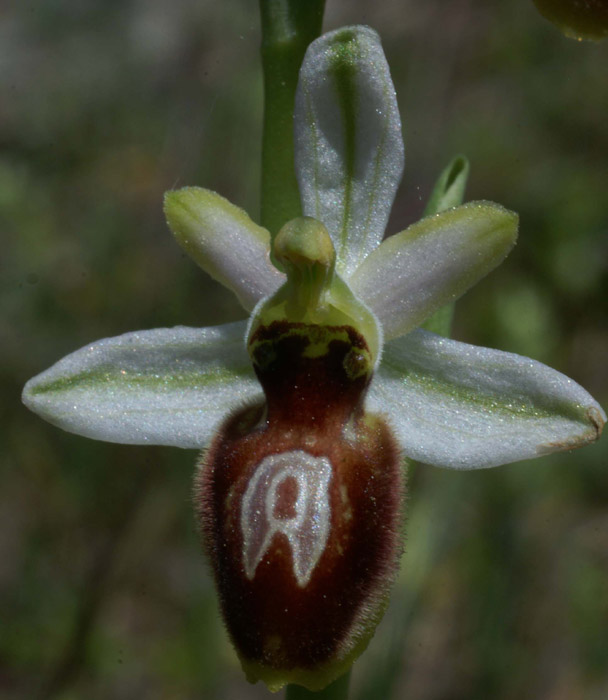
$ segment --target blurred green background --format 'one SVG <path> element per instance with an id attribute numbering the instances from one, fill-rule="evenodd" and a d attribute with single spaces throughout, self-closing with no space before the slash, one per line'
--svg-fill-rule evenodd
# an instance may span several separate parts
<path id="1" fill-rule="evenodd" d="M 193 451 L 108 445 L 60 432 L 19 405 L 22 384 L 65 354 L 93 340 L 137 329 L 176 325 L 204 326 L 244 317 L 235 300 L 196 268 L 169 236 L 160 207 L 165 189 L 196 183 L 218 191 L 256 216 L 258 210 L 261 106 L 257 3 L 243 0 L 25 0 L 5 4 L 0 12 L 0 355 L 0 694 L 3 698 L 112 699 L 268 698 L 267 690 L 245 683 L 219 620 L 209 572 L 199 549 L 190 503 Z M 521 214 L 520 242 L 505 264 L 458 303 L 455 338 L 529 355 L 567 373 L 608 404 L 608 329 L 606 325 L 608 238 L 608 45 L 568 41 L 537 14 L 531 0 L 328 1 L 325 28 L 364 22 L 380 31 L 397 88 L 406 139 L 406 171 L 388 230 L 395 233 L 419 217 L 435 176 L 455 153 L 466 153 L 472 166 L 468 199 L 493 199 Z M 353 674 L 354 697 L 423 700 L 497 699 L 602 700 L 608 695 L 608 447 L 607 440 L 586 449 L 488 471 L 461 473 L 419 467 L 411 478 L 407 548 L 391 611 Z"/>

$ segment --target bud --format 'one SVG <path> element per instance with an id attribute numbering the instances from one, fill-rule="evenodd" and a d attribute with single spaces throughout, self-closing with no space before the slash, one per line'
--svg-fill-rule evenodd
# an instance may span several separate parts
<path id="1" fill-rule="evenodd" d="M 566 36 L 580 40 L 600 40 L 608 36 L 608 0 L 534 0 L 536 7 L 543 16 L 561 29 Z"/>
<path id="2" fill-rule="evenodd" d="M 334 253 L 327 232 L 317 221 L 300 219 L 287 225 L 277 237 L 274 252 L 287 271 L 288 281 L 258 312 L 249 331 L 248 349 L 266 401 L 243 409 L 227 419 L 202 459 L 197 479 L 197 506 L 204 544 L 212 563 L 224 618 L 249 681 L 263 680 L 272 691 L 293 682 L 317 691 L 345 672 L 366 646 L 381 618 L 400 554 L 403 489 L 398 448 L 384 419 L 364 411 L 364 396 L 373 372 L 378 336 L 373 335 L 371 344 L 360 328 L 375 331 L 375 320 L 333 273 Z"/>

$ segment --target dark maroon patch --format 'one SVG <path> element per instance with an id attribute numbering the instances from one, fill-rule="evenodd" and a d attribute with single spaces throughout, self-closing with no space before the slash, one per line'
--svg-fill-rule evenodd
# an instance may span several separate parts
<path id="1" fill-rule="evenodd" d="M 363 399 L 370 375 L 352 371 L 353 349 L 367 351 L 364 339 L 350 327 L 344 327 L 343 339 L 331 341 L 327 353 L 314 358 L 305 356 L 309 341 L 306 335 L 284 335 L 288 330 L 308 327 L 277 323 L 257 331 L 252 340 L 263 356 L 255 355 L 255 368 L 266 396 L 267 405 L 243 409 L 227 420 L 206 453 L 197 481 L 197 505 L 204 542 L 212 561 L 224 618 L 241 657 L 277 669 L 311 669 L 347 655 L 358 640 L 352 626 L 371 627 L 391 582 L 400 550 L 400 531 L 403 488 L 399 455 L 390 431 L 382 419 L 363 415 Z M 275 533 L 251 580 L 245 573 L 241 519 L 242 498 L 256 469 L 267 456 L 298 450 L 329 460 L 333 468 L 328 490 L 330 525 L 327 542 L 306 585 L 297 585 L 290 546 L 283 532 Z M 294 518 L 297 485 L 294 479 L 285 479 L 277 491 L 275 517 Z M 357 369 L 362 361 L 355 359 Z"/>
<path id="2" fill-rule="evenodd" d="M 281 482 L 277 489 L 277 494 L 275 506 L 273 512 L 274 517 L 278 519 L 288 520 L 296 517 L 296 501 L 298 494 L 298 488 L 296 480 L 292 477 L 288 477 Z"/>

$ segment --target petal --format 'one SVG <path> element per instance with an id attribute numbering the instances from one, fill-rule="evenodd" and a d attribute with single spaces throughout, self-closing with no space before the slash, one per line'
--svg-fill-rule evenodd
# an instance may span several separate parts
<path id="1" fill-rule="evenodd" d="M 324 35 L 309 46 L 301 70 L 296 99 L 295 122 L 295 148 L 296 170 L 302 198 L 303 213 L 323 222 L 332 236 L 338 259 L 337 271 L 347 278 L 382 239 L 394 197 L 403 169 L 403 144 L 400 119 L 394 89 L 378 35 L 368 27 L 356 26 L 337 30 Z"/>
<path id="2" fill-rule="evenodd" d="M 556 451 L 573 449 L 598 439 L 607 416 L 599 405 L 581 386 L 564 375 L 538 362 L 518 355 L 461 343 L 418 329 L 407 336 L 387 343 L 378 373 L 371 386 L 369 400 L 371 409 L 388 414 L 405 454 L 421 462 L 457 469 L 484 468 L 530 458 Z"/>
<path id="3" fill-rule="evenodd" d="M 127 444 L 159 444 L 195 448 L 204 446 L 228 410 L 262 395 L 244 346 L 245 321 L 203 329 L 180 327 L 136 332 L 98 341 L 67 356 L 26 384 L 23 394 L 23 403 L 46 420 L 68 431 L 92 438 Z"/>
<path id="4" fill-rule="evenodd" d="M 367 304 L 380 320 L 387 340 L 403 335 L 419 325 L 438 308 L 455 300 L 504 260 L 516 241 L 518 216 L 496 204 L 488 202 L 471 202 L 464 205 L 425 218 L 410 226 L 406 230 L 387 239 L 366 259 L 350 280 L 353 291 Z"/>
<path id="5" fill-rule="evenodd" d="M 179 190 L 166 192 L 164 205 L 167 221 L 178 242 L 200 267 L 215 279 L 234 292 L 244 308 L 250 311 L 260 299 L 274 292 L 284 280 L 284 275 L 277 270 L 270 261 L 270 235 L 268 231 L 254 223 L 246 212 L 214 192 L 199 187 L 189 187 Z"/>

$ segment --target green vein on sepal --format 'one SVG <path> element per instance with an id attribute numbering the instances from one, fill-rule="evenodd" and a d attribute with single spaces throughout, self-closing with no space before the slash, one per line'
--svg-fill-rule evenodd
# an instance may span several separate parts
<path id="1" fill-rule="evenodd" d="M 148 388 L 165 393 L 169 390 L 206 388 L 228 382 L 251 377 L 251 367 L 247 364 L 241 368 L 229 369 L 219 367 L 208 373 L 201 373 L 156 375 L 147 375 L 141 372 L 131 372 L 127 370 L 120 370 L 113 372 L 101 369 L 82 372 L 69 377 L 64 377 L 30 386 L 27 393 L 31 396 L 38 396 L 55 392 L 63 392 L 73 390 L 101 390 L 110 387 L 114 390 L 118 387 L 123 392 L 131 388 L 144 389 Z"/>
<path id="2" fill-rule="evenodd" d="M 331 48 L 329 72 L 334 82 L 344 130 L 344 179 L 343 214 L 339 240 L 338 258 L 342 257 L 348 241 L 348 234 L 350 223 L 352 199 L 352 187 L 355 174 L 356 148 L 357 143 L 356 132 L 357 97 L 356 80 L 356 62 L 361 59 L 361 47 L 357 39 L 356 33 L 351 29 L 346 29 L 337 33 L 334 37 Z"/>
<path id="3" fill-rule="evenodd" d="M 418 386 L 428 398 L 431 393 L 461 402 L 477 409 L 485 409 L 493 414 L 501 413 L 507 416 L 515 416 L 525 419 L 553 418 L 557 415 L 577 421 L 583 419 L 586 423 L 587 408 L 581 404 L 574 403 L 570 401 L 549 401 L 541 395 L 537 397 L 540 404 L 532 403 L 529 398 L 522 396 L 513 396 L 507 401 L 503 400 L 496 394 L 482 393 L 480 387 L 471 388 L 450 382 L 444 382 L 432 375 L 405 366 L 401 362 L 392 360 L 387 352 L 383 357 L 382 364 L 383 374 L 392 375 L 393 379 L 398 378 L 401 382 Z"/>

